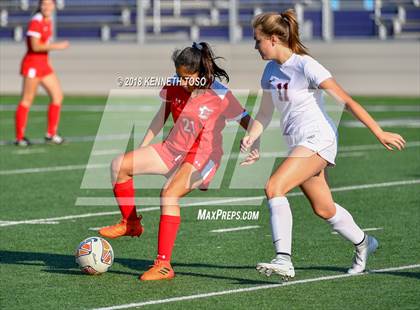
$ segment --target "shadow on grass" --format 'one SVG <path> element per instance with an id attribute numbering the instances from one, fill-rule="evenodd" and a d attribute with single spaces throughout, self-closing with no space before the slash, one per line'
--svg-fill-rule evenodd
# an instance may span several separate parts
<path id="1" fill-rule="evenodd" d="M 344 273 L 348 272 L 347 271 L 347 268 L 338 267 L 332 266 L 311 266 L 309 267 L 295 267 L 296 272 L 297 271 L 302 270 L 313 270 L 330 271 Z"/>
<path id="2" fill-rule="evenodd" d="M 47 253 L 26 252 L 10 251 L 0 251 L 0 260 L 1 264 L 10 264 L 34 266 L 47 267 L 41 271 L 51 273 L 55 273 L 71 275 L 75 275 L 79 276 L 82 275 L 75 261 L 75 257 L 71 255 L 67 255 Z M 138 273 L 127 272 L 110 270 L 110 273 L 118 274 L 137 275 Z M 147 266 L 149 262 L 139 260 L 139 266 L 142 261 L 144 266 Z"/>
<path id="3" fill-rule="evenodd" d="M 420 272 L 414 272 L 396 271 L 389 271 L 385 272 L 375 273 L 376 274 L 384 274 L 398 276 L 407 277 L 416 279 L 420 279 Z"/>
<path id="4" fill-rule="evenodd" d="M 400 271 L 386 271 L 384 272 L 372 272 L 369 274 L 376 274 L 380 275 L 382 274 L 398 276 L 411 278 L 420 279 L 420 272 Z M 344 268 L 332 266 L 312 266 L 308 267 L 305 267 L 295 268 L 296 271 L 303 270 L 313 270 L 330 271 L 334 272 L 347 273 L 347 268 Z"/>
<path id="5" fill-rule="evenodd" d="M 84 276 L 77 267 L 74 256 L 70 255 L 66 255 L 49 253 L 23 252 L 13 251 L 0 251 L 1 264 L 23 265 L 44 267 L 46 268 L 40 271 L 57 274 L 62 274 L 74 276 Z M 118 258 L 114 262 L 136 271 L 131 272 L 114 270 L 110 269 L 107 273 L 124 275 L 137 276 L 148 268 L 153 262 L 149 260 Z M 224 271 L 220 271 L 220 275 L 207 274 L 196 272 L 175 272 L 179 275 L 184 275 L 197 277 L 227 280 L 234 281 L 235 284 L 261 284 L 274 283 L 267 281 L 262 281 L 243 278 L 239 278 L 227 276 L 223 276 Z M 238 269 L 246 269 L 253 270 L 254 266 L 227 266 L 199 263 L 195 264 L 181 263 L 174 263 L 176 267 L 220 269 L 229 269 L 233 270 Z"/>
<path id="6" fill-rule="evenodd" d="M 46 267 L 43 272 L 76 276 L 83 276 L 77 266 L 73 255 L 67 255 L 48 253 L 25 252 L 11 251 L 0 251 L 0 260 L 1 264 L 24 265 Z M 177 275 L 183 275 L 204 278 L 234 281 L 233 284 L 242 284 L 246 285 L 253 284 L 271 284 L 276 283 L 276 277 L 272 280 L 268 281 L 234 277 L 225 275 L 228 270 L 243 270 L 253 274 L 255 273 L 254 266 L 239 266 L 219 265 L 203 263 L 188 263 L 174 262 L 175 270 L 179 267 L 185 267 L 193 270 L 187 272 L 183 271 L 176 271 Z M 117 258 L 114 262 L 133 270 L 134 272 L 113 270 L 108 271 L 109 273 L 122 275 L 137 276 L 148 268 L 153 262 L 149 260 L 137 259 Z M 319 270 L 345 273 L 348 269 L 332 266 L 312 266 L 296 268 L 297 271 L 302 270 Z M 384 274 L 396 276 L 420 279 L 420 272 L 402 271 L 387 271 L 376 274 Z M 220 269 L 220 274 L 216 275 L 197 272 L 194 268 L 207 268 L 212 270 L 216 269 Z"/>

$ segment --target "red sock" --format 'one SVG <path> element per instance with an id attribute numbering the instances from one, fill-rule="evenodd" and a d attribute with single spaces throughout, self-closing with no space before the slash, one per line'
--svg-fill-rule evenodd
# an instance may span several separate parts
<path id="1" fill-rule="evenodd" d="M 132 220 L 137 218 L 135 203 L 135 192 L 133 182 L 133 178 L 127 181 L 122 183 L 115 183 L 113 191 L 121 212 L 123 219 L 128 220 Z"/>
<path id="2" fill-rule="evenodd" d="M 48 123 L 47 134 L 50 136 L 54 136 L 57 132 L 60 116 L 61 105 L 52 103 L 49 104 L 48 115 Z"/>
<path id="3" fill-rule="evenodd" d="M 160 218 L 159 230 L 158 239 L 158 259 L 169 261 L 171 260 L 171 256 L 180 222 L 180 216 L 161 215 Z"/>
<path id="4" fill-rule="evenodd" d="M 15 119 L 16 140 L 22 140 L 24 137 L 28 116 L 29 108 L 19 103 L 16 110 Z"/>

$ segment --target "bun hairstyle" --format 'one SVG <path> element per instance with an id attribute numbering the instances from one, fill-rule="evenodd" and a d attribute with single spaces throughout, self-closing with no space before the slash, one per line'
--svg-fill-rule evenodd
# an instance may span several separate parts
<path id="1" fill-rule="evenodd" d="M 294 53 L 302 55 L 308 55 L 309 53 L 307 49 L 303 44 L 300 39 L 299 34 L 299 27 L 296 15 L 294 10 L 290 9 L 279 14 L 274 12 L 264 13 L 255 16 L 252 22 L 252 27 L 255 29 L 259 27 L 262 33 L 268 36 L 275 35 L 279 37 L 280 41 L 287 45 Z"/>
<path id="2" fill-rule="evenodd" d="M 199 77 L 204 77 L 206 81 L 204 88 L 208 88 L 214 81 L 217 77 L 220 80 L 224 79 L 229 83 L 229 77 L 226 71 L 218 66 L 215 61 L 223 57 L 216 57 L 210 47 L 208 43 L 204 42 L 198 43 L 194 42 L 191 47 L 187 47 L 181 50 L 179 49 L 175 50 L 172 55 L 172 59 L 176 68 L 180 66 L 185 66 L 188 71 L 192 73 L 199 72 Z"/>

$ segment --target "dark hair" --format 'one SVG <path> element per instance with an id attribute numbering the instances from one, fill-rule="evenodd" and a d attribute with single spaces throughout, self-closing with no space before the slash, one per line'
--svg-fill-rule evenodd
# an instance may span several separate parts
<path id="1" fill-rule="evenodd" d="M 253 29 L 260 27 L 261 32 L 269 36 L 273 35 L 277 35 L 281 41 L 289 47 L 294 53 L 302 55 L 309 55 L 308 50 L 301 41 L 299 35 L 299 28 L 295 11 L 290 9 L 279 14 L 274 12 L 264 13 L 258 15 L 253 19 L 252 23 Z"/>
<path id="2" fill-rule="evenodd" d="M 41 12 L 41 7 L 43 0 L 39 0 L 38 3 L 38 5 L 36 9 L 33 14 L 34 15 Z M 53 4 L 56 4 L 56 0 L 51 0 L 55 3 Z"/>
<path id="3" fill-rule="evenodd" d="M 172 55 L 172 59 L 177 69 L 180 66 L 185 66 L 188 71 L 192 73 L 199 72 L 199 77 L 204 77 L 206 81 L 205 88 L 208 88 L 214 81 L 217 77 L 220 80 L 225 79 L 229 83 L 229 77 L 226 71 L 218 66 L 215 61 L 223 57 L 215 57 L 213 52 L 210 47 L 208 43 L 204 42 L 196 43 L 194 41 L 192 47 L 187 47 L 181 50 L 179 49 L 175 50 Z"/>

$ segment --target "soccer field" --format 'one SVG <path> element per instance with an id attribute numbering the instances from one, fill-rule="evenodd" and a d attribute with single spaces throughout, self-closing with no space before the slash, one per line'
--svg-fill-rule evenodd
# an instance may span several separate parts
<path id="1" fill-rule="evenodd" d="M 138 210 L 142 213 L 145 232 L 140 238 L 122 238 L 110 241 L 115 253 L 115 263 L 108 272 L 100 276 L 84 276 L 75 265 L 74 251 L 81 240 L 98 234 L 97 228 L 114 223 L 119 219 L 118 208 L 110 203 L 94 203 L 112 200 L 112 190 L 105 188 L 81 188 L 87 164 L 100 162 L 99 177 L 116 153 L 114 149 L 105 149 L 91 157 L 107 98 L 103 97 L 66 97 L 59 132 L 69 141 L 61 146 L 51 146 L 40 143 L 26 149 L 10 145 L 14 138 L 14 110 L 18 97 L 2 95 L 0 107 L 0 167 L 1 209 L 0 224 L 1 246 L 1 309 L 121 309 L 137 307 L 183 309 L 313 309 L 420 309 L 420 98 L 356 97 L 387 130 L 401 133 L 408 143 L 403 152 L 387 152 L 368 130 L 355 124 L 351 115 L 344 113 L 339 129 L 339 151 L 336 168 L 329 169 L 329 180 L 336 201 L 350 211 L 360 226 L 379 239 L 380 247 L 368 262 L 370 273 L 350 277 L 345 273 L 351 263 L 353 247 L 332 232 L 329 226 L 313 214 L 307 200 L 296 190 L 289 196 L 294 216 L 293 239 L 293 258 L 297 277 L 284 284 L 278 276 L 263 277 L 255 269 L 256 262 L 272 260 L 273 252 L 268 213 L 262 183 L 259 188 L 240 188 L 230 185 L 238 165 L 237 156 L 228 156 L 225 170 L 218 177 L 223 188 L 191 193 L 192 203 L 181 210 L 182 220 L 173 256 L 173 266 L 177 277 L 170 281 L 140 282 L 137 277 L 149 267 L 156 255 L 159 208 L 154 204 L 139 205 Z M 27 136 L 39 143 L 44 134 L 47 98 L 38 96 L 29 117 Z M 199 209 L 248 212 L 259 211 L 257 220 L 197 220 Z M 228 134 L 234 143 L 230 151 L 237 151 L 242 131 L 229 126 Z M 159 189 L 142 188 L 136 192 L 139 198 L 158 197 Z M 153 116 L 153 110 L 141 113 L 145 123 Z M 256 165 L 256 169 L 271 157 L 269 151 Z M 217 205 L 213 200 L 228 197 L 231 202 Z M 148 176 L 137 177 L 138 184 L 147 183 Z M 137 104 L 150 104 L 146 101 Z"/>

